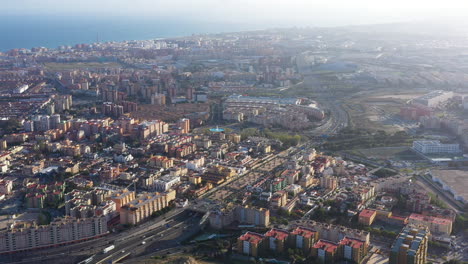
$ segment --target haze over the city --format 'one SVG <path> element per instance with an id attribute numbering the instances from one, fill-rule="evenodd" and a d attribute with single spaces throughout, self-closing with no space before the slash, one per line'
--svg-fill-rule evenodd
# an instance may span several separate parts
<path id="1" fill-rule="evenodd" d="M 440 1 L 434 0 L 419 0 L 407 1 L 403 0 L 387 1 L 360 0 L 348 1 L 338 0 L 322 1 L 300 0 L 202 0 L 198 1 L 178 0 L 167 1 L 161 0 L 132 0 L 130 5 L 128 0 L 103 0 L 95 1 L 91 0 L 75 1 L 49 0 L 38 2 L 34 0 L 16 0 L 14 1 L 3 1 L 0 10 L 1 14 L 39 14 L 57 16 L 83 15 L 94 16 L 122 16 L 143 18 L 159 18 L 201 21 L 208 21 L 212 23 L 233 22 L 266 26 L 270 25 L 297 26 L 307 25 L 318 26 L 336 26 L 356 24 L 369 24 L 395 22 L 429 20 L 464 19 L 468 6 L 467 1 L 457 0 Z"/>

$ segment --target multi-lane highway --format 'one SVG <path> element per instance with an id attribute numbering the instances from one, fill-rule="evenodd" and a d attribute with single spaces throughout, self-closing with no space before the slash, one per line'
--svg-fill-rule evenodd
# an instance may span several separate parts
<path id="1" fill-rule="evenodd" d="M 31 253 L 23 252 L 7 255 L 0 256 L 0 263 L 37 263 L 41 262 L 58 263 L 76 263 L 91 256 L 96 255 L 98 260 L 103 249 L 108 246 L 113 244 L 117 247 L 112 251 L 123 250 L 131 245 L 142 243 L 141 237 L 158 234 L 166 234 L 172 231 L 175 231 L 170 234 L 179 234 L 174 230 L 183 229 L 193 224 L 185 221 L 192 218 L 191 222 L 201 218 L 201 215 L 191 213 L 182 208 L 178 208 L 171 211 L 164 216 L 119 233 L 112 233 L 104 237 L 92 240 L 74 244 L 53 248 L 31 251 Z M 147 243 L 144 248 L 150 247 L 153 243 Z M 154 239 L 154 241 L 159 241 L 162 239 Z M 193 227 L 191 230 L 195 230 Z"/>
<path id="2" fill-rule="evenodd" d="M 125 238 L 114 241 L 115 248 L 110 252 L 106 254 L 99 252 L 93 255 L 93 259 L 92 263 L 113 263 L 124 258 L 134 258 L 143 255 L 152 254 L 159 251 L 177 247 L 186 239 L 199 231 L 200 227 L 199 223 L 201 218 L 201 214 L 191 213 L 185 210 L 184 212 L 169 220 L 163 225 L 153 229 L 150 229 L 143 234 L 127 236 Z"/>

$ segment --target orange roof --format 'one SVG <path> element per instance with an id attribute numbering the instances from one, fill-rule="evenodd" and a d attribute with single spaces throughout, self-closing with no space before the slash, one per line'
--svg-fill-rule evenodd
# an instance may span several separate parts
<path id="1" fill-rule="evenodd" d="M 452 224 L 452 221 L 448 219 L 441 218 L 430 216 L 426 216 L 419 214 L 418 214 L 412 213 L 409 218 L 413 220 L 429 222 L 436 224 L 447 225 Z"/>
<path id="2" fill-rule="evenodd" d="M 317 232 L 313 230 L 308 228 L 302 227 L 298 227 L 294 230 L 293 230 L 291 234 L 296 235 L 298 235 L 307 238 L 311 238 Z"/>
<path id="3" fill-rule="evenodd" d="M 353 248 L 360 248 L 364 245 L 364 241 L 359 240 L 354 238 L 345 237 L 338 243 L 341 245 L 345 245 L 349 246 Z"/>
<path id="4" fill-rule="evenodd" d="M 274 228 L 270 230 L 264 235 L 268 237 L 273 237 L 279 240 L 285 240 L 289 235 L 289 234 L 286 230 L 277 229 Z"/>
<path id="5" fill-rule="evenodd" d="M 336 251 L 338 247 L 338 244 L 334 243 L 330 241 L 324 240 L 321 239 L 321 240 L 314 244 L 313 248 L 320 249 L 322 249 L 328 252 L 332 253 Z"/>
<path id="6" fill-rule="evenodd" d="M 359 217 L 364 217 L 368 218 L 372 217 L 375 213 L 376 215 L 376 211 L 367 209 L 364 209 L 364 210 L 360 212 Z"/>
<path id="7" fill-rule="evenodd" d="M 239 238 L 239 239 L 243 241 L 247 241 L 253 244 L 257 244 L 261 242 L 263 240 L 264 236 L 260 234 L 252 232 L 247 232 Z"/>

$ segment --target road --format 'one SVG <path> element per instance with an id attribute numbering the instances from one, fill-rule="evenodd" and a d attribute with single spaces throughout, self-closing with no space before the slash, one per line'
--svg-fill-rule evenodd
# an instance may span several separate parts
<path id="1" fill-rule="evenodd" d="M 43 249 L 31 251 L 30 254 L 23 252 L 0 256 L 0 263 L 36 263 L 40 262 L 61 263 L 73 263 L 82 258 L 81 255 L 91 255 L 101 251 L 106 247 L 113 243 L 120 243 L 124 241 L 131 240 L 147 233 L 164 229 L 163 227 L 166 223 L 174 221 L 182 221 L 185 217 L 185 209 L 181 208 L 177 208 L 167 213 L 165 216 L 149 221 L 131 229 L 120 233 L 110 233 L 109 235 L 99 238 L 87 241 L 53 248 Z"/>
<path id="2" fill-rule="evenodd" d="M 162 226 L 147 232 L 144 235 L 138 236 L 127 237 L 114 243 L 115 249 L 106 254 L 100 253 L 95 254 L 92 263 L 108 263 L 117 260 L 123 256 L 128 256 L 130 258 L 134 258 L 140 256 L 144 256 L 148 254 L 152 254 L 159 251 L 177 247 L 186 239 L 198 232 L 200 227 L 199 222 L 201 215 L 199 214 L 195 214 L 189 215 L 189 213 L 185 212 L 169 223 L 171 227 Z"/>

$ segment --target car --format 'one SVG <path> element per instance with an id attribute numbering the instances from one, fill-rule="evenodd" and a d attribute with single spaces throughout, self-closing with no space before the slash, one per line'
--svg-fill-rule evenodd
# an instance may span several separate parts
<path id="1" fill-rule="evenodd" d="M 125 250 L 122 250 L 121 253 L 125 253 Z"/>

